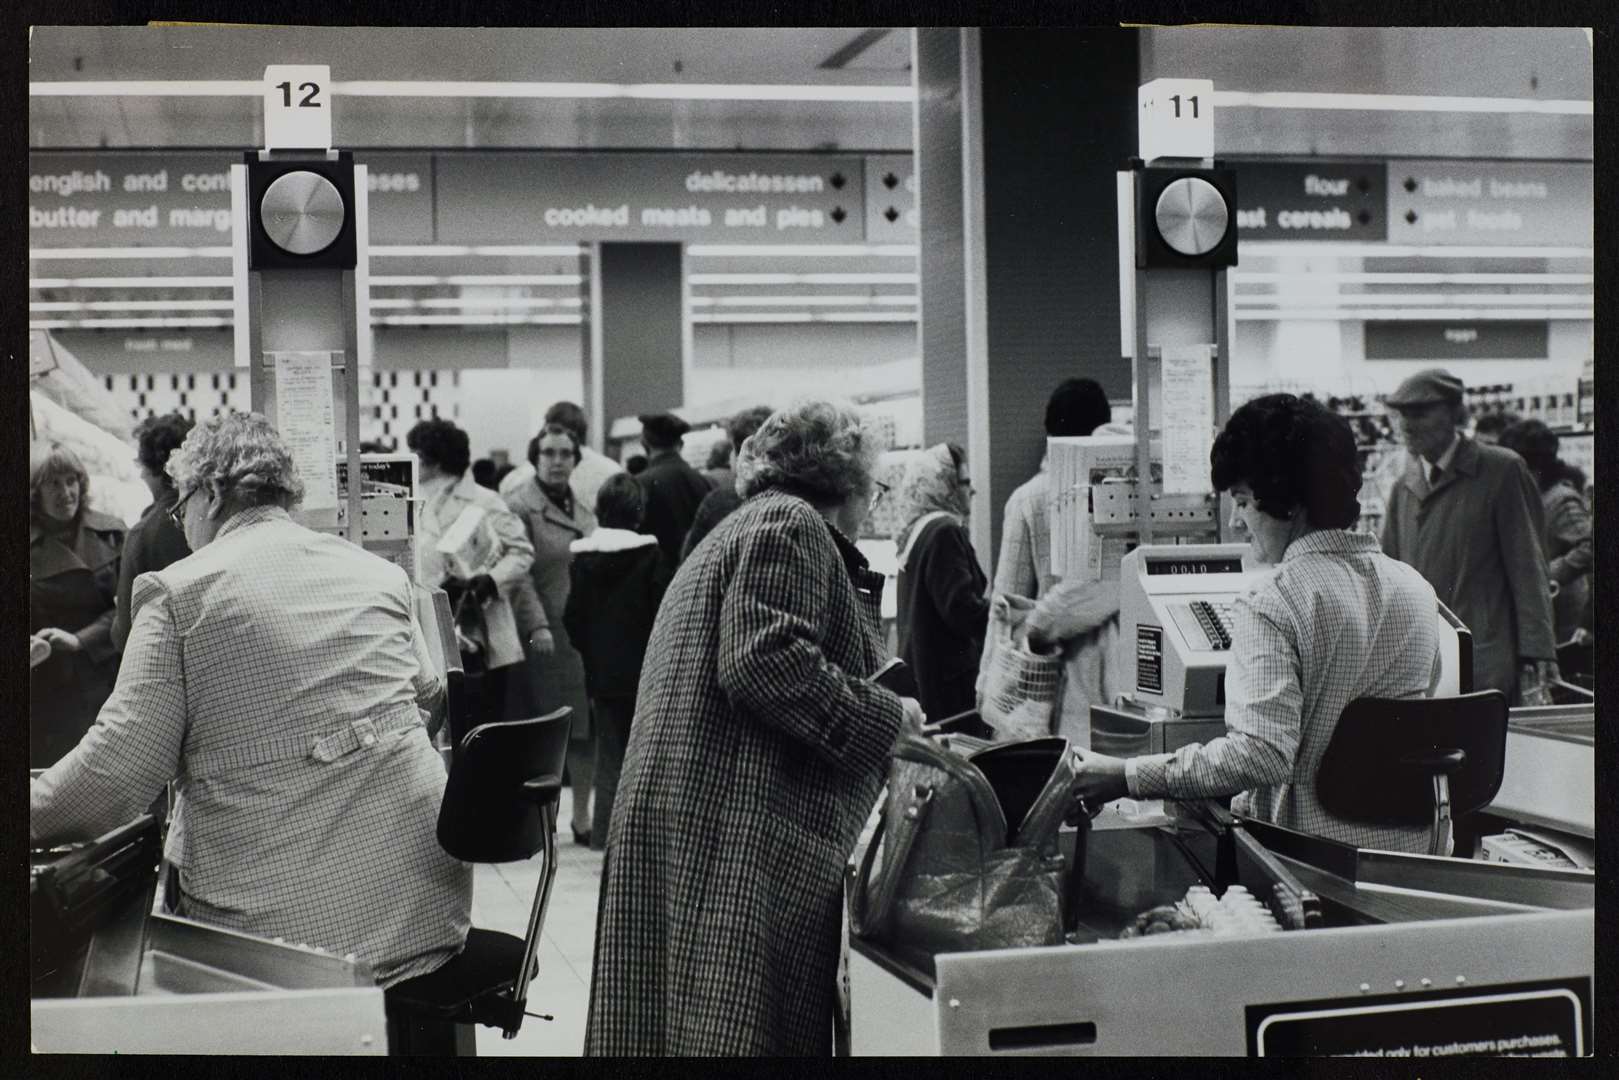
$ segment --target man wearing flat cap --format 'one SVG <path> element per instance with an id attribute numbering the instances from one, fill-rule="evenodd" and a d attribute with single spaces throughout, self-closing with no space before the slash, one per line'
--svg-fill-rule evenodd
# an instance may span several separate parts
<path id="1" fill-rule="evenodd" d="M 1458 432 L 1465 417 L 1462 380 L 1437 367 L 1410 375 L 1386 400 L 1411 459 L 1404 475 L 1395 483 L 1389 497 L 1382 537 L 1384 553 L 1414 566 L 1433 587 L 1438 596 L 1473 633 L 1474 689 L 1501 689 L 1511 703 L 1545 704 L 1549 681 L 1557 677 L 1550 586 L 1542 550 L 1543 512 L 1537 485 L 1521 457 L 1504 448 L 1480 444 Z"/>
<path id="2" fill-rule="evenodd" d="M 684 460 L 680 453 L 683 437 L 690 427 L 684 420 L 668 412 L 640 414 L 642 429 L 641 440 L 647 452 L 647 466 L 637 477 L 645 495 L 644 531 L 656 537 L 671 567 L 678 565 L 683 540 L 694 519 L 698 506 L 711 489 L 711 483 Z"/>

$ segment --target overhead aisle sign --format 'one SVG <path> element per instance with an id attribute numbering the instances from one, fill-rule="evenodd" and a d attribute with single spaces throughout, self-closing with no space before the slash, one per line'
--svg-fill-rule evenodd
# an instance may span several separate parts
<path id="1" fill-rule="evenodd" d="M 1593 243 L 1593 168 L 1590 164 L 1546 162 L 1472 162 L 1448 160 L 1424 161 L 1389 162 L 1389 241 L 1398 244 L 1591 247 Z"/>
<path id="2" fill-rule="evenodd" d="M 1235 165 L 1239 179 L 1237 223 L 1241 240 L 1347 241 L 1378 242 L 1388 239 L 1387 168 L 1383 162 L 1240 162 Z"/>
<path id="3" fill-rule="evenodd" d="M 858 243 L 865 239 L 864 165 L 859 155 L 808 155 L 559 154 L 516 152 L 443 155 L 438 158 L 437 193 L 438 241 L 445 243 L 500 243 L 518 235 L 530 242 L 613 240 L 662 240 L 720 243 Z"/>

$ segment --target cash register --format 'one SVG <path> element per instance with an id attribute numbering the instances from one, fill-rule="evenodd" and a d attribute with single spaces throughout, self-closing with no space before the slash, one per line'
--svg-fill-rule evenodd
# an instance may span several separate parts
<path id="1" fill-rule="evenodd" d="M 1123 556 L 1120 569 L 1120 629 L 1117 662 L 1126 691 L 1113 703 L 1091 707 L 1091 748 L 1100 753 L 1118 756 L 1170 753 L 1184 745 L 1205 742 L 1225 734 L 1226 672 L 1233 641 L 1230 614 L 1234 599 L 1274 566 L 1257 561 L 1247 543 L 1142 545 Z M 1441 645 L 1441 679 L 1435 693 L 1448 696 L 1472 690 L 1472 638 L 1464 625 L 1441 603 L 1435 610 Z"/>

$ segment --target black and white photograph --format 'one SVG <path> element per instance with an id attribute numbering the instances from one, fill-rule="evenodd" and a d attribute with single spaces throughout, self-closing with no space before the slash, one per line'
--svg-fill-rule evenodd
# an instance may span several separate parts
<path id="1" fill-rule="evenodd" d="M 36 1055 L 508 1057 L 1376 1057 L 1413 1076 L 1451 1057 L 1590 1057 L 1596 1046 L 1597 746 L 1595 48 L 1605 28 L 1121 22 L 1099 8 L 1093 25 L 764 25 L 745 26 L 283 25 L 242 21 L 14 25 L 26 39 L 26 246 L 28 553 L 27 811 L 29 1052 Z"/>

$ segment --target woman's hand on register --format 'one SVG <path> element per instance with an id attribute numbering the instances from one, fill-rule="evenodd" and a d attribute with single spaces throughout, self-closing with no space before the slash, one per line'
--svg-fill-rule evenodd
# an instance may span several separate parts
<path id="1" fill-rule="evenodd" d="M 1093 817 L 1104 804 L 1128 795 L 1125 765 L 1125 759 L 1076 749 L 1075 779 L 1072 791 L 1075 813 Z"/>

